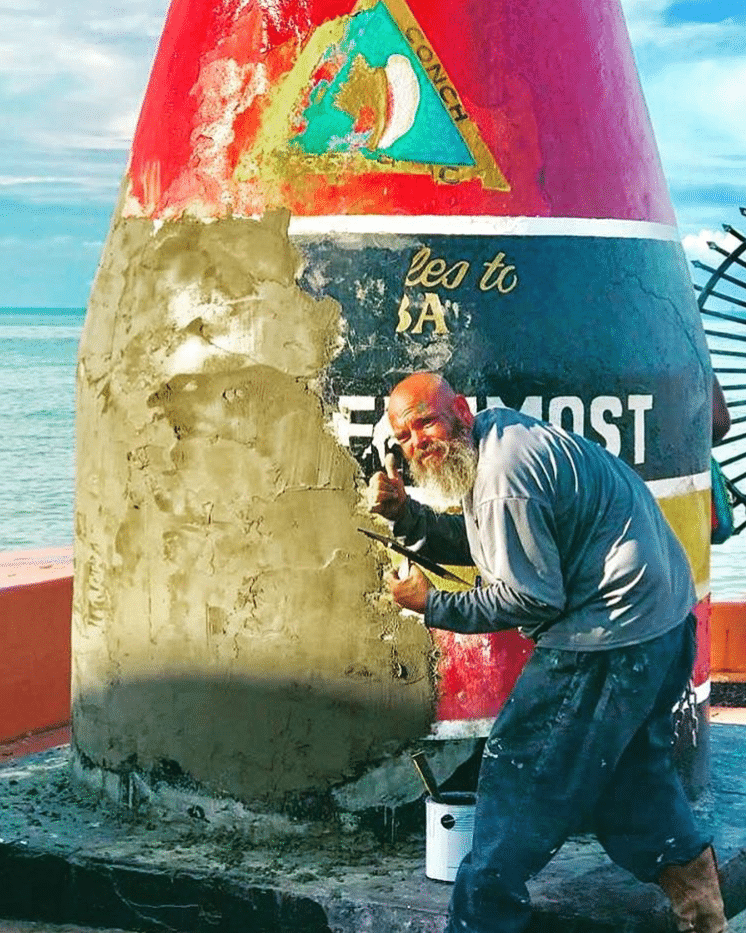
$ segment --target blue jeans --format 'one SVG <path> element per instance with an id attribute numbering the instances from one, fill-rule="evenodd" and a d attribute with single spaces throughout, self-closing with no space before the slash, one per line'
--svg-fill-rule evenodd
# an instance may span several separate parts
<path id="1" fill-rule="evenodd" d="M 453 889 L 447 933 L 518 933 L 527 927 L 531 907 L 525 882 L 545 866 L 569 835 L 590 826 L 611 858 L 644 882 L 654 881 L 666 864 L 683 864 L 698 856 L 710 841 L 698 832 L 689 804 L 672 761 L 672 710 L 689 680 L 695 653 L 695 623 L 693 615 L 670 633 L 639 645 L 594 653 L 537 648 L 494 724 L 483 754 L 478 787 L 473 849 L 460 866 Z"/>

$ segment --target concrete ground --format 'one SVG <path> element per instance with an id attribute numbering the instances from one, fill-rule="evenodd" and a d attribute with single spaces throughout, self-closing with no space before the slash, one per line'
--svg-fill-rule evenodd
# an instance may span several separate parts
<path id="1" fill-rule="evenodd" d="M 0 921 L 0 933 L 128 933 L 128 931 L 120 931 L 109 928 L 96 930 L 92 928 L 66 925 L 52 925 L 21 921 Z"/>
<path id="2" fill-rule="evenodd" d="M 6 922 L 0 921 L 0 933 L 131 933 L 131 931 L 121 931 L 110 928 L 106 929 L 65 925 L 52 925 L 21 921 L 10 921 Z M 746 933 L 746 912 L 731 920 L 729 924 L 730 933 Z"/>
<path id="3" fill-rule="evenodd" d="M 746 708 L 737 708 L 719 707 L 711 709 L 711 722 L 715 723 L 741 725 L 746 725 Z"/>
<path id="4" fill-rule="evenodd" d="M 323 824 L 289 824 L 281 839 L 265 840 L 262 820 L 242 832 L 210 825 L 199 812 L 167 819 L 139 817 L 74 792 L 69 779 L 69 747 L 63 746 L 0 766 L 0 918 L 0 933 L 76 933 L 81 929 L 199 933 L 441 933 L 451 887 L 424 876 L 424 830 L 394 841 L 358 831 L 346 834 Z M 654 933 L 672 930 L 666 903 L 657 886 L 641 884 L 613 865 L 590 836 L 572 839 L 530 885 L 535 908 L 531 933 Z M 713 772 L 711 787 L 697 804 L 699 820 L 713 833 L 723 869 L 727 912 L 733 916 L 746 908 L 746 734 L 733 710 L 714 714 L 711 733 Z M 735 919 L 732 930 L 746 932 L 746 915 Z"/>

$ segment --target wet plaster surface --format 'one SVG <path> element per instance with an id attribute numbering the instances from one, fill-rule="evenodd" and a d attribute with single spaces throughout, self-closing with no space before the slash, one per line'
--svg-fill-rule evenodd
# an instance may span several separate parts
<path id="1" fill-rule="evenodd" d="M 299 824 L 275 843 L 253 841 L 245 832 L 214 828 L 202 818 L 148 816 L 114 808 L 71 788 L 68 745 L 0 766 L 0 916 L 53 923 L 76 923 L 136 930 L 231 931 L 250 927 L 253 931 L 309 933 L 405 930 L 414 933 L 434 933 L 441 930 L 452 886 L 427 879 L 424 874 L 424 831 L 414 830 L 401 839 L 383 841 L 366 832 L 345 833 L 328 824 Z M 531 931 L 669 930 L 665 902 L 655 885 L 642 885 L 610 863 L 591 837 L 578 837 L 570 841 L 530 885 L 535 911 Z M 697 805 L 699 819 L 712 830 L 726 877 L 726 905 L 731 915 L 746 906 L 746 791 L 743 780 L 746 743 L 742 726 L 716 724 L 712 728 L 714 773 L 711 787 Z"/>
<path id="2" fill-rule="evenodd" d="M 242 799 L 281 801 L 286 793 L 323 789 L 358 775 L 403 741 L 427 735 L 434 715 L 433 647 L 429 632 L 396 609 L 380 583 L 385 559 L 356 529 L 371 521 L 365 510 L 357 464 L 333 434 L 322 397 L 325 374 L 344 337 L 344 319 L 336 301 L 309 297 L 298 285 L 302 259 L 287 237 L 288 214 L 279 213 L 256 220 L 162 223 L 115 217 L 100 263 L 81 340 L 78 368 L 75 575 L 73 609 L 73 718 L 78 749 L 101 768 L 154 767 L 166 760 L 212 790 Z"/>

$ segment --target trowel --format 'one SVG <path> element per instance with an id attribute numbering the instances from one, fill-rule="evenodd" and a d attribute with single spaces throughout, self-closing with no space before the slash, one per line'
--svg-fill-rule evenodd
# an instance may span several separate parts
<path id="1" fill-rule="evenodd" d="M 434 802 L 441 803 L 445 802 L 438 789 L 437 783 L 428 763 L 424 752 L 416 752 L 411 755 L 412 761 L 429 795 Z"/>
<path id="2" fill-rule="evenodd" d="M 381 543 L 391 550 L 401 555 L 411 562 L 419 565 L 433 573 L 446 579 L 471 587 L 470 583 L 436 562 L 401 544 L 397 540 L 360 527 L 357 529 L 370 538 Z"/>

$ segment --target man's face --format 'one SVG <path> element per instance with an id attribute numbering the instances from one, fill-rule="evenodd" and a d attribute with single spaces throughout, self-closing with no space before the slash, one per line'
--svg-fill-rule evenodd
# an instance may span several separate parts
<path id="1" fill-rule="evenodd" d="M 389 417 L 395 437 L 401 447 L 405 457 L 411 463 L 422 463 L 429 459 L 437 460 L 442 459 L 443 442 L 449 442 L 453 437 L 459 424 L 455 415 L 435 399 L 405 400 L 400 404 L 393 403 L 389 410 Z"/>
<path id="2" fill-rule="evenodd" d="M 477 455 L 472 441 L 470 428 L 449 403 L 444 403 L 437 397 L 421 399 L 392 399 L 389 415 L 394 434 L 402 449 L 417 485 L 435 493 L 436 497 L 450 501 L 460 499 L 472 489 L 476 472 Z"/>

